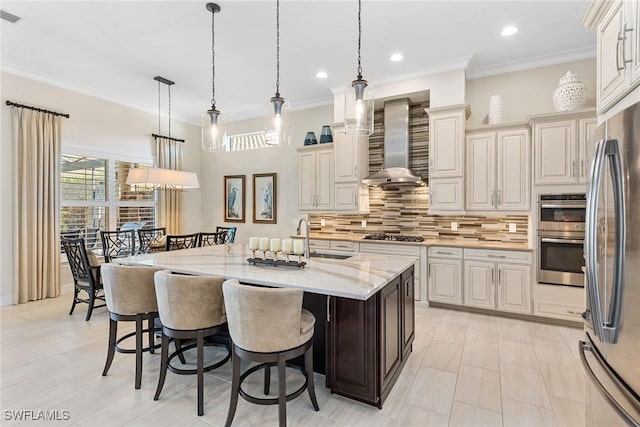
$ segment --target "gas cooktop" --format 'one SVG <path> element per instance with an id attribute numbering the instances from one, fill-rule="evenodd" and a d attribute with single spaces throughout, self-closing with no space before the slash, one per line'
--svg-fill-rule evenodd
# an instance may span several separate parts
<path id="1" fill-rule="evenodd" d="M 424 238 L 420 236 L 402 235 L 375 234 L 373 234 L 364 236 L 364 239 L 369 240 L 382 240 L 395 241 L 416 242 L 420 242 L 424 241 Z"/>

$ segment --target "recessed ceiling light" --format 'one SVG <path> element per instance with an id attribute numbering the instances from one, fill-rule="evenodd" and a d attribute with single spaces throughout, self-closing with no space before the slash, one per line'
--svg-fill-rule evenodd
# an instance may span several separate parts
<path id="1" fill-rule="evenodd" d="M 403 59 L 403 55 L 400 53 L 394 53 L 390 58 L 391 61 L 396 62 L 400 61 Z"/>
<path id="2" fill-rule="evenodd" d="M 10 13 L 4 10 L 0 10 L 0 19 L 6 20 L 7 21 L 11 23 L 16 23 L 22 18 L 18 16 Z"/>
<path id="3" fill-rule="evenodd" d="M 319 71 L 316 75 L 316 77 L 322 79 L 327 78 L 328 74 L 324 71 Z"/>
<path id="4" fill-rule="evenodd" d="M 518 32 L 518 28 L 514 26 L 507 26 L 501 31 L 501 35 L 505 37 L 513 35 Z"/>

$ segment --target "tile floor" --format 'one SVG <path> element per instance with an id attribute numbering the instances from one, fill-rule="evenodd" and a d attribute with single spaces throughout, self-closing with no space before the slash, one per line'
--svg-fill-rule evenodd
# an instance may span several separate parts
<path id="1" fill-rule="evenodd" d="M 577 352 L 577 341 L 582 335 L 582 330 L 525 321 L 433 308 L 418 302 L 416 317 L 416 337 L 412 354 L 382 410 L 329 393 L 324 386 L 324 377 L 316 374 L 316 390 L 321 411 L 315 413 L 306 394 L 288 402 L 288 425 L 324 426 L 584 426 L 584 378 Z M 0 406 L 3 411 L 1 425 L 6 426 L 26 424 L 7 419 L 7 410 L 48 410 L 69 411 L 70 420 L 30 425 L 115 426 L 169 425 L 192 426 L 224 425 L 230 390 L 230 364 L 205 375 L 205 415 L 196 417 L 196 377 L 169 374 L 159 401 L 153 401 L 158 372 L 159 355 L 145 355 L 142 389 L 133 388 L 134 355 L 117 354 L 108 376 L 101 377 L 107 346 L 107 315 L 105 309 L 97 309 L 89 323 L 84 320 L 86 306 L 80 305 L 73 316 L 67 315 L 71 295 L 64 295 L 59 298 L 0 308 Z M 277 426 L 277 408 L 252 405 L 240 399 L 233 426 Z M 259 377 L 251 384 L 259 390 Z M 299 378 L 292 374 L 289 382 L 295 383 Z M 277 390 L 274 376 L 272 390 Z"/>

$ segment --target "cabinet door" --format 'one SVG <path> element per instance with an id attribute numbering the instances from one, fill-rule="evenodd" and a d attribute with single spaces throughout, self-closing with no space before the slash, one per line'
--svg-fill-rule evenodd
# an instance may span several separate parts
<path id="1" fill-rule="evenodd" d="M 329 209 L 333 208 L 334 202 L 334 163 L 333 161 L 334 155 L 332 150 L 330 150 L 317 152 L 316 169 L 316 199 L 315 204 L 317 209 Z"/>
<path id="2" fill-rule="evenodd" d="M 593 157 L 596 142 L 594 138 L 594 133 L 597 128 L 597 121 L 595 117 L 594 118 L 582 119 L 579 122 L 579 144 L 578 148 L 579 152 L 579 182 L 583 183 L 587 183 L 589 175 L 591 161 Z"/>
<path id="3" fill-rule="evenodd" d="M 574 150 L 575 150 L 576 122 L 575 120 L 546 123 L 539 123 L 534 126 L 535 172 L 535 184 L 570 184 L 576 182 L 576 168 Z"/>
<path id="4" fill-rule="evenodd" d="M 401 328 L 402 318 L 403 297 L 401 289 L 402 285 L 401 278 L 398 277 L 379 292 L 379 303 L 380 323 L 379 327 L 381 351 L 380 375 L 382 395 L 387 385 L 394 381 L 394 377 L 401 364 L 403 341 Z"/>
<path id="5" fill-rule="evenodd" d="M 597 40 L 597 71 L 598 111 L 602 111 L 612 104 L 616 97 L 626 89 L 625 74 L 623 59 L 624 42 L 618 39 L 623 35 L 625 12 L 624 1 L 618 0 L 612 6 L 598 27 Z"/>
<path id="6" fill-rule="evenodd" d="M 316 160 L 316 156 L 315 152 L 306 152 L 302 153 L 299 153 L 299 210 L 308 210 L 315 209 L 316 191 L 316 172 L 315 168 Z"/>
<path id="7" fill-rule="evenodd" d="M 640 81 L 640 29 L 638 26 L 640 23 L 640 6 L 638 1 L 626 2 L 628 8 L 626 12 L 627 20 L 626 18 L 627 28 L 633 28 L 632 32 L 627 32 L 627 36 L 630 40 L 630 44 L 627 45 L 628 51 L 627 58 L 633 60 L 629 65 L 631 68 L 631 86 L 637 85 Z"/>
<path id="8" fill-rule="evenodd" d="M 495 133 L 486 133 L 467 136 L 466 141 L 466 207 L 467 210 L 477 210 L 486 211 L 495 209 Z"/>
<path id="9" fill-rule="evenodd" d="M 497 204 L 498 210 L 507 211 L 518 211 L 516 210 L 528 211 L 530 206 L 529 163 L 530 158 L 529 154 L 530 150 L 528 131 L 524 129 L 498 133 L 497 144 L 497 158 L 498 162 L 497 179 Z"/>
<path id="10" fill-rule="evenodd" d="M 463 211 L 464 207 L 463 186 L 463 178 L 439 179 L 432 179 L 429 184 L 429 207 L 430 211 Z"/>
<path id="11" fill-rule="evenodd" d="M 334 136 L 335 140 L 334 144 L 335 156 L 335 182 L 353 182 L 357 180 L 357 152 L 356 137 L 351 134 L 338 134 Z"/>
<path id="12" fill-rule="evenodd" d="M 335 210 L 347 210 L 352 211 L 357 210 L 358 206 L 358 183 L 352 183 L 348 184 L 335 184 Z"/>
<path id="13" fill-rule="evenodd" d="M 430 145 L 429 149 L 430 161 L 429 172 L 430 178 L 454 177 L 463 176 L 464 118 L 464 111 L 451 113 L 437 114 L 437 113 L 430 117 L 430 125 L 429 129 L 430 137 Z"/>
<path id="14" fill-rule="evenodd" d="M 415 335 L 415 315 L 414 274 L 409 269 L 402 277 L 403 310 L 402 311 L 403 321 L 402 325 L 403 349 L 402 354 L 403 359 L 406 358 L 410 351 Z"/>
<path id="15" fill-rule="evenodd" d="M 461 276 L 462 260 L 442 259 L 438 258 L 429 260 L 428 265 L 428 296 L 429 300 L 439 302 L 455 304 L 462 304 L 462 289 Z"/>
<path id="16" fill-rule="evenodd" d="M 531 313 L 531 269 L 530 265 L 522 265 L 499 263 L 497 266 L 498 276 L 497 307 L 499 310 L 529 314 Z"/>
<path id="17" fill-rule="evenodd" d="M 464 305 L 491 309 L 495 309 L 495 264 L 491 262 L 469 261 L 464 261 Z"/>

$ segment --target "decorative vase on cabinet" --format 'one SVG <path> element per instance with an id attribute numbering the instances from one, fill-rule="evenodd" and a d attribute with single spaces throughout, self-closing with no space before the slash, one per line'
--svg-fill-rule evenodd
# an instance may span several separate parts
<path id="1" fill-rule="evenodd" d="M 572 111 L 583 107 L 586 101 L 587 87 L 576 74 L 574 74 L 569 70 L 559 81 L 557 88 L 553 91 L 553 99 L 554 107 L 557 112 Z"/>
<path id="2" fill-rule="evenodd" d="M 489 105 L 488 124 L 497 124 L 502 122 L 502 100 L 500 95 L 492 95 L 489 100 Z"/>
<path id="3" fill-rule="evenodd" d="M 318 142 L 315 133 L 310 131 L 311 132 L 307 132 L 304 140 L 304 144 L 305 146 L 317 144 Z"/>
<path id="4" fill-rule="evenodd" d="M 328 125 L 323 125 L 322 127 L 320 141 L 321 144 L 326 143 L 332 143 L 333 139 L 331 131 L 331 127 Z"/>

